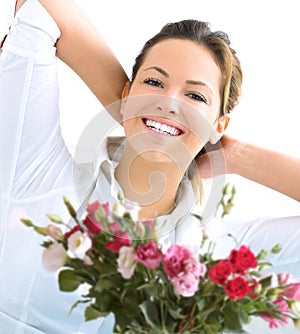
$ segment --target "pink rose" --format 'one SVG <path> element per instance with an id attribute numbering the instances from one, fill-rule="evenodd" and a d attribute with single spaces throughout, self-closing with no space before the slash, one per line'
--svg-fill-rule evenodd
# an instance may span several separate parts
<path id="1" fill-rule="evenodd" d="M 287 273 L 282 273 L 277 275 L 278 279 L 278 284 L 282 286 L 286 286 L 283 291 L 283 295 L 289 299 L 292 300 L 300 302 L 300 281 L 295 279 L 291 274 Z"/>
<path id="2" fill-rule="evenodd" d="M 255 256 L 250 249 L 243 245 L 242 245 L 239 250 L 232 250 L 230 255 L 229 258 L 229 262 L 232 264 L 234 272 L 242 274 L 244 274 L 248 269 L 257 267 L 257 260 Z"/>
<path id="3" fill-rule="evenodd" d="M 283 295 L 289 299 L 292 300 L 300 302 L 300 284 L 299 282 L 290 285 L 285 288 L 284 287 Z"/>
<path id="4" fill-rule="evenodd" d="M 277 275 L 278 283 L 280 285 L 287 285 L 293 283 L 295 283 L 295 279 L 291 274 L 287 273 L 281 273 Z"/>
<path id="5" fill-rule="evenodd" d="M 147 268 L 151 270 L 155 270 L 160 264 L 163 258 L 163 256 L 161 252 L 157 247 L 156 243 L 153 241 L 151 241 L 146 244 L 138 246 L 135 255 L 135 259 L 136 261 L 141 263 L 142 264 Z"/>
<path id="6" fill-rule="evenodd" d="M 101 207 L 103 208 L 106 214 L 107 217 L 109 214 L 109 203 L 101 204 L 100 205 L 99 201 L 96 201 L 92 203 L 93 204 L 88 205 L 86 209 L 88 213 L 94 215 L 98 208 Z"/>
<path id="7" fill-rule="evenodd" d="M 192 257 L 190 251 L 185 248 L 178 245 L 174 245 L 170 247 L 169 247 L 167 251 L 164 256 L 163 268 L 168 277 L 172 279 L 173 278 L 184 272 L 185 264 L 186 260 L 191 258 Z"/>
<path id="8" fill-rule="evenodd" d="M 199 261 L 194 258 L 190 258 L 186 260 L 184 264 L 184 272 L 186 273 L 190 273 L 197 277 L 204 276 L 206 272 L 206 268 L 205 264 L 201 264 Z"/>
<path id="9" fill-rule="evenodd" d="M 179 295 L 186 297 L 190 297 L 194 295 L 198 290 L 199 286 L 199 278 L 194 275 L 190 273 L 185 273 L 187 274 L 180 275 L 171 279 L 171 282 L 174 287 L 175 292 Z"/>
<path id="10" fill-rule="evenodd" d="M 227 279 L 232 273 L 232 264 L 225 260 L 221 260 L 215 265 L 210 268 L 208 272 L 208 276 L 212 282 L 218 285 L 224 285 Z"/>
<path id="11" fill-rule="evenodd" d="M 153 220 L 146 220 L 148 221 L 143 221 L 143 223 L 146 227 L 147 225 L 149 229 L 152 229 L 154 225 Z"/>
<path id="12" fill-rule="evenodd" d="M 278 326 L 283 326 L 287 325 L 288 320 L 288 316 L 286 315 L 287 311 L 288 313 L 289 307 L 287 302 L 283 300 L 277 300 L 273 303 L 279 307 L 276 310 L 281 313 L 281 318 L 282 316 L 283 320 L 277 318 L 273 318 L 268 312 L 264 312 L 259 315 L 266 321 L 269 322 L 269 328 L 272 329 L 280 327 Z"/>

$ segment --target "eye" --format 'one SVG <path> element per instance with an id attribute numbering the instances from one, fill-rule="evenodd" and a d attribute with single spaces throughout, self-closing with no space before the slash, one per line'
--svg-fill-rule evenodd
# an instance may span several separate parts
<path id="1" fill-rule="evenodd" d="M 152 86 L 159 87 L 163 88 L 163 85 L 161 81 L 157 79 L 152 78 L 148 78 L 143 81 L 143 82 L 147 84 Z"/>
<path id="2" fill-rule="evenodd" d="M 201 94 L 193 92 L 189 92 L 191 93 L 186 94 L 186 96 L 190 97 L 190 98 L 195 100 L 201 102 L 207 103 L 207 101 L 205 97 Z"/>

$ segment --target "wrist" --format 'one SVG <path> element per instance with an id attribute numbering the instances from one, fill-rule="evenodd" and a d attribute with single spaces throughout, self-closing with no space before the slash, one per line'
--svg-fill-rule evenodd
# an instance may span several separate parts
<path id="1" fill-rule="evenodd" d="M 247 162 L 247 152 L 249 148 L 249 144 L 245 142 L 240 141 L 236 139 L 231 139 L 232 143 L 231 141 L 230 146 L 231 148 L 226 159 L 226 165 L 227 173 L 229 174 L 233 174 L 242 175 L 243 173 L 243 167 L 246 160 Z"/>

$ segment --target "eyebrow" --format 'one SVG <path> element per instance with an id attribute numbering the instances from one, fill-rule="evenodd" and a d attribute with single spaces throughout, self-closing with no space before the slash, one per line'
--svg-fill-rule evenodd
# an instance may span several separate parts
<path id="1" fill-rule="evenodd" d="M 155 66 L 151 66 L 153 67 L 149 67 L 144 70 L 145 71 L 153 69 L 157 71 L 167 78 L 169 78 L 169 74 L 164 70 L 162 68 Z"/>
<path id="2" fill-rule="evenodd" d="M 187 79 L 185 83 L 187 84 L 196 85 L 204 86 L 205 87 L 213 93 L 212 89 L 204 82 L 202 81 L 188 80 Z"/>
<path id="3" fill-rule="evenodd" d="M 205 87 L 212 93 L 213 93 L 213 91 L 206 83 L 202 81 L 190 80 L 186 80 L 185 83 L 188 84 L 193 85 L 197 85 Z M 153 69 L 157 71 L 167 78 L 169 78 L 170 77 L 168 73 L 164 70 L 161 68 L 157 66 L 151 66 L 153 67 L 149 67 L 144 70 L 145 71 Z"/>

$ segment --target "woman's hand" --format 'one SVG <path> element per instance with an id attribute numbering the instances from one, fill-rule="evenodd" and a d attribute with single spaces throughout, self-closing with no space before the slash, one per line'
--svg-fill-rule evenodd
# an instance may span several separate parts
<path id="1" fill-rule="evenodd" d="M 208 152 L 198 157 L 196 161 L 198 167 L 198 171 L 201 178 L 210 178 L 218 175 L 223 174 L 235 173 L 236 169 L 235 162 L 235 156 L 243 144 L 236 139 L 231 137 L 227 135 L 223 135 L 222 139 L 217 144 L 213 145 L 208 144 L 207 148 Z"/>

